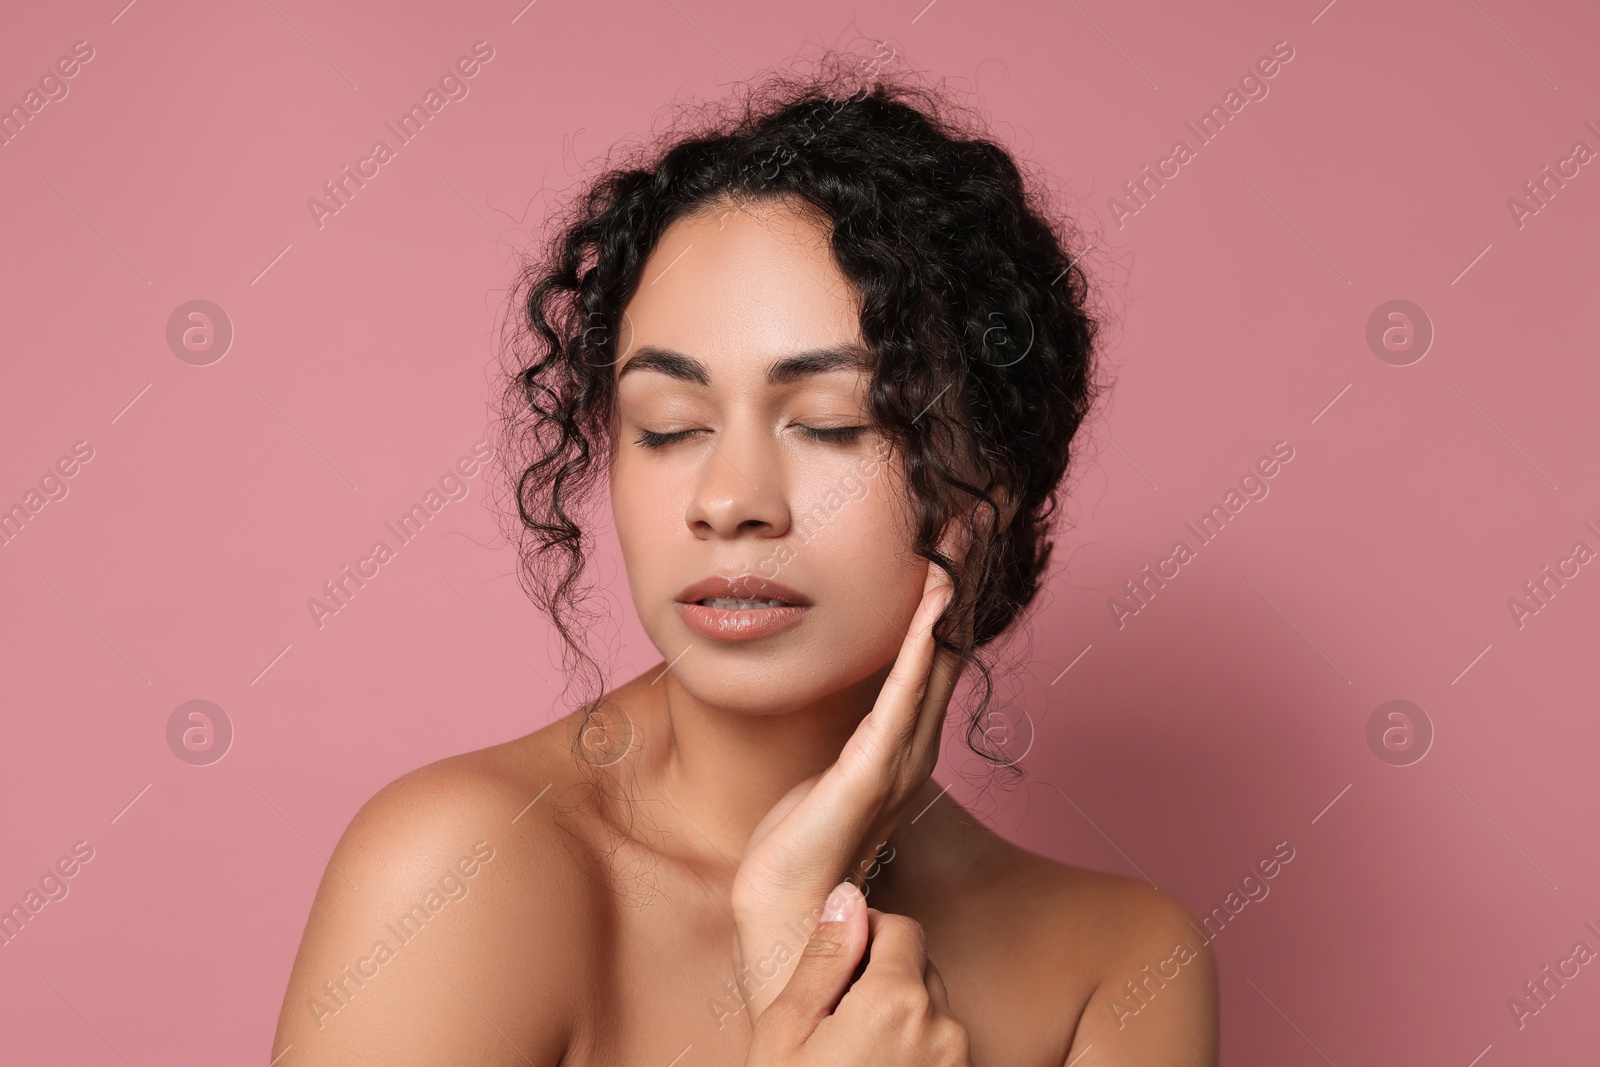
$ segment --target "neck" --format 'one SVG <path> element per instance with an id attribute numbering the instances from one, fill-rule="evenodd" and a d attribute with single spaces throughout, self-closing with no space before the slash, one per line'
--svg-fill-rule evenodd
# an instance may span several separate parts
<path id="1" fill-rule="evenodd" d="M 737 863 L 748 840 L 766 814 L 796 785 L 825 771 L 836 759 L 861 720 L 870 712 L 890 668 L 888 664 L 875 674 L 810 704 L 782 714 L 757 715 L 720 708 L 698 700 L 680 685 L 675 674 L 658 666 L 624 688 L 637 691 L 626 706 L 641 713 L 635 773 L 642 798 L 662 801 L 658 824 L 682 828 L 672 849 L 700 852 Z"/>

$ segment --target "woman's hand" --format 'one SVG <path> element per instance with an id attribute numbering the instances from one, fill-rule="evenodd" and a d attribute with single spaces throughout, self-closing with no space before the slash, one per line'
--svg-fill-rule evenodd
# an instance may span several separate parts
<path id="1" fill-rule="evenodd" d="M 961 667 L 959 658 L 936 647 L 931 628 L 949 601 L 953 587 L 944 571 L 930 562 L 923 596 L 895 662 L 870 713 L 862 720 L 834 764 L 821 774 L 799 784 L 772 809 L 754 831 L 735 876 L 732 893 L 738 979 L 754 1022 L 783 988 L 799 947 L 789 944 L 794 929 L 809 926 L 833 886 L 851 870 L 865 866 L 887 838 L 936 765 L 945 713 Z M 965 544 L 955 558 L 965 557 Z"/>
<path id="2" fill-rule="evenodd" d="M 755 1023 L 747 1067 L 971 1067 L 967 1032 L 951 1013 L 943 980 L 926 954 L 922 928 L 912 919 L 867 908 L 860 891 L 847 881 L 837 888 L 784 989 Z M 852 986 L 850 979 L 870 940 L 870 954 L 865 971 Z"/>

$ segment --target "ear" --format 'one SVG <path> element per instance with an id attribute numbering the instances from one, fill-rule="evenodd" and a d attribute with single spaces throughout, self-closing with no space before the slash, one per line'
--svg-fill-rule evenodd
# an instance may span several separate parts
<path id="1" fill-rule="evenodd" d="M 1016 513 L 1016 506 L 1002 485 L 989 492 L 1000 510 L 996 524 L 994 510 L 980 501 L 948 521 L 939 539 L 939 551 L 956 561 L 958 566 L 968 559 L 974 535 L 987 541 L 997 527 L 1004 531 Z M 968 522 L 974 530 L 968 531 Z"/>
<path id="2" fill-rule="evenodd" d="M 989 490 L 998 508 L 998 523 L 994 510 L 979 501 L 948 522 L 941 536 L 940 551 L 953 559 L 960 560 L 965 558 L 975 536 L 987 540 L 997 530 L 1007 528 L 1015 516 L 1016 505 L 1010 493 L 1002 485 Z"/>
<path id="3" fill-rule="evenodd" d="M 981 503 L 975 504 L 974 509 L 979 512 L 978 518 L 985 523 L 993 522 L 997 528 L 1003 529 L 1009 525 L 1017 510 L 1017 504 L 1012 485 L 1003 480 L 996 480 L 987 487 L 988 496 L 995 504 L 994 510 Z"/>

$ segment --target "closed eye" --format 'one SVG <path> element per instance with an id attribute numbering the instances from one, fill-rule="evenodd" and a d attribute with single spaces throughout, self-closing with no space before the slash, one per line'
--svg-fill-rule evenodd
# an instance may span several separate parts
<path id="1" fill-rule="evenodd" d="M 808 436 L 820 441 L 843 443 L 854 441 L 868 428 L 863 425 L 831 428 L 815 428 L 801 424 L 794 426 Z"/>
<path id="2" fill-rule="evenodd" d="M 658 432 L 642 429 L 636 443 L 645 448 L 659 448 L 685 438 L 699 431 L 695 430 L 690 430 L 671 432 Z"/>
<path id="3" fill-rule="evenodd" d="M 795 424 L 795 428 L 815 440 L 833 443 L 847 443 L 855 441 L 868 427 L 860 425 L 856 426 L 821 428 L 812 427 L 802 424 Z M 636 440 L 637 444 L 646 448 L 657 449 L 684 439 L 701 431 L 696 429 L 672 432 L 659 432 L 642 429 Z"/>

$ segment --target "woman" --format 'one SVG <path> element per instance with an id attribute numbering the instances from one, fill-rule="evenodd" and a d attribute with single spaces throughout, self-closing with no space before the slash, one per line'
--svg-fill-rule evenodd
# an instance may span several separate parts
<path id="1" fill-rule="evenodd" d="M 567 643 L 567 681 L 584 697 L 574 713 L 524 738 L 425 766 L 384 788 L 353 819 L 324 875 L 292 973 L 272 1054 L 283 1063 L 626 1065 L 1215 1065 L 1217 1042 L 1215 964 L 1177 898 L 1137 880 L 1070 867 L 1015 847 L 969 817 L 931 777 L 955 683 L 971 667 L 965 742 L 1000 767 L 1007 762 L 986 737 L 990 648 L 1032 601 L 1049 556 L 1048 526 L 1076 432 L 1093 399 L 1087 281 L 1006 151 L 959 128 L 946 101 L 901 79 L 850 93 L 851 72 L 833 61 L 811 79 L 773 79 L 733 111 L 592 182 L 520 289 L 504 440 L 529 591 Z M 662 662 L 610 691 L 583 638 L 596 617 L 583 588 L 599 487 L 606 487 L 635 609 Z"/>

